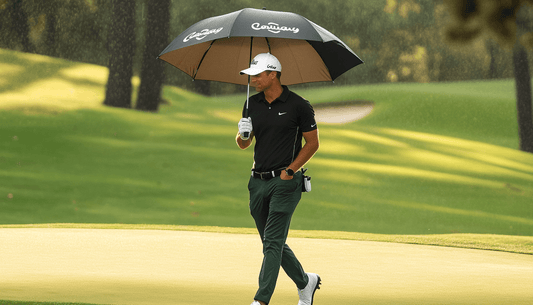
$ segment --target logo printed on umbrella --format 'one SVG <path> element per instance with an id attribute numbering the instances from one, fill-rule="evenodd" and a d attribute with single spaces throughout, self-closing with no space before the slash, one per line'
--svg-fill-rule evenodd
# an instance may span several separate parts
<path id="1" fill-rule="evenodd" d="M 186 36 L 183 40 L 183 42 L 187 42 L 192 39 L 194 38 L 197 40 L 201 40 L 205 38 L 207 36 L 211 34 L 218 34 L 221 30 L 222 32 L 223 27 L 221 27 L 217 29 L 205 29 L 200 32 L 193 32 Z"/>
<path id="2" fill-rule="evenodd" d="M 251 25 L 252 29 L 257 30 L 267 30 L 272 33 L 278 34 L 282 31 L 287 32 L 292 32 L 295 34 L 299 32 L 299 28 L 295 27 L 280 26 L 279 24 L 273 22 L 269 22 L 268 25 L 261 25 L 261 24 L 257 22 L 258 23 L 254 23 Z"/>

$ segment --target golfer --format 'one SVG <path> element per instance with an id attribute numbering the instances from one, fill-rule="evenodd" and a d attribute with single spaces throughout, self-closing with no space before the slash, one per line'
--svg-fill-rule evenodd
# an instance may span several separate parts
<path id="1" fill-rule="evenodd" d="M 249 98 L 248 107 L 249 117 L 241 119 L 238 125 L 239 131 L 235 140 L 241 149 L 248 149 L 255 137 L 254 163 L 248 187 L 250 196 L 250 211 L 262 240 L 264 257 L 259 277 L 259 288 L 251 305 L 263 305 L 269 303 L 275 288 L 280 265 L 297 286 L 299 295 L 299 305 L 312 305 L 315 291 L 320 288 L 320 277 L 313 273 L 305 273 L 303 267 L 287 244 L 285 244 L 288 234 L 291 218 L 301 197 L 303 176 L 300 170 L 311 158 L 319 147 L 318 131 L 313 109 L 309 102 L 291 91 L 280 83 L 282 67 L 277 58 L 269 53 L 264 53 L 256 56 L 251 63 L 250 68 L 243 70 L 241 74 L 251 75 L 251 83 L 259 93 Z M 306 140 L 302 148 L 302 138 Z M 249 134 L 248 138 L 243 137 L 245 133 Z"/>

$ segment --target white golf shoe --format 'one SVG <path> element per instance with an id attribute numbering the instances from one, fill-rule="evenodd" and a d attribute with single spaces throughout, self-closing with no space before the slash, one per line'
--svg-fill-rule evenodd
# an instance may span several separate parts
<path id="1" fill-rule="evenodd" d="M 299 302 L 298 305 L 312 305 L 313 301 L 314 295 L 317 289 L 320 289 L 319 285 L 321 284 L 321 279 L 317 274 L 311 273 L 307 273 L 309 280 L 307 286 L 303 289 L 298 289 L 299 298 Z"/>

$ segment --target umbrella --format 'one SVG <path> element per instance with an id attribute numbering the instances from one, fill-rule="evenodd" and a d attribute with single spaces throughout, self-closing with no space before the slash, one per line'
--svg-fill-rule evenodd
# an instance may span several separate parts
<path id="1" fill-rule="evenodd" d="M 205 19 L 193 25 L 178 36 L 164 49 L 158 57 L 183 71 L 194 79 L 208 80 L 247 85 L 247 76 L 237 73 L 248 67 L 255 54 L 271 52 L 283 64 L 282 84 L 288 85 L 313 82 L 332 81 L 345 72 L 363 62 L 347 45 L 329 31 L 301 16 L 293 13 L 247 8 L 231 13 Z"/>
<path id="2" fill-rule="evenodd" d="M 217 81 L 244 85 L 248 84 L 248 102 L 250 77 L 246 75 L 240 75 L 239 71 L 249 67 L 253 57 L 260 53 L 270 53 L 277 57 L 283 67 L 281 83 L 285 85 L 326 81 L 333 81 L 340 75 L 363 62 L 345 43 L 324 28 L 295 13 L 247 8 L 227 14 L 205 19 L 194 24 L 174 39 L 161 53 L 158 58 L 163 60 L 183 71 L 194 79 Z"/>

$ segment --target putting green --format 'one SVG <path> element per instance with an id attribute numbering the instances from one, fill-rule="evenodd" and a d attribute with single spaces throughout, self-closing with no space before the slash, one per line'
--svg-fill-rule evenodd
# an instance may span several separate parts
<path id="1" fill-rule="evenodd" d="M 0 299 L 11 300 L 76 302 L 111 304 L 250 304 L 256 289 L 258 274 L 262 256 L 259 236 L 249 235 L 176 231 L 136 230 L 0 228 Z M 288 243 L 298 256 L 307 271 L 319 273 L 323 280 L 322 289 L 316 292 L 315 305 L 361 304 L 530 304 L 533 299 L 533 256 L 500 252 L 375 242 L 289 238 Z M 298 297 L 295 286 L 282 271 L 271 305 L 297 305 Z"/>

